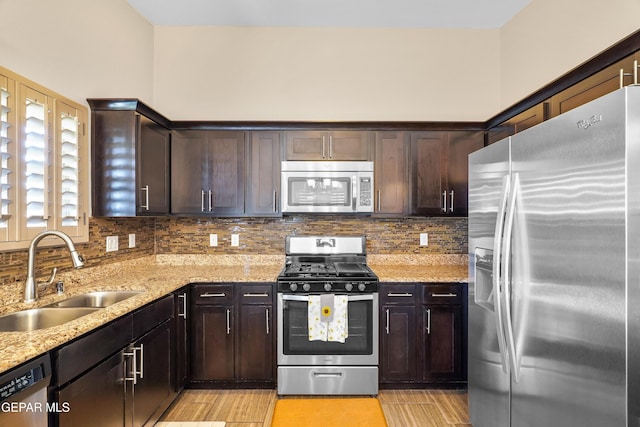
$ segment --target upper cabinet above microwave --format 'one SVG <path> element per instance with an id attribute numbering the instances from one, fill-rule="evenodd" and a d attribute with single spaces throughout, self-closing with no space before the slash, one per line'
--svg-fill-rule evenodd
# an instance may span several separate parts
<path id="1" fill-rule="evenodd" d="M 332 131 L 315 130 L 317 131 L 285 131 L 285 146 L 286 160 L 315 161 L 368 161 L 373 160 L 373 133 L 368 131 L 354 131 L 350 130 Z"/>

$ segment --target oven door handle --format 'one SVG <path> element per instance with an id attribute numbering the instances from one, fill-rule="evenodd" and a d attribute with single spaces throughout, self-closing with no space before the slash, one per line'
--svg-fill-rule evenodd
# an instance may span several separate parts
<path id="1" fill-rule="evenodd" d="M 282 294 L 282 301 L 309 301 L 309 295 L 298 295 Z M 370 301 L 374 299 L 373 294 L 367 294 L 363 295 L 348 295 L 348 301 Z"/>

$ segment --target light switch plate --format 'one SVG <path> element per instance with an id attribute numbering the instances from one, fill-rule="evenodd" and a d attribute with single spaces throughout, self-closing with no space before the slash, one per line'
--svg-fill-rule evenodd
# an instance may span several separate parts
<path id="1" fill-rule="evenodd" d="M 107 236 L 106 239 L 106 252 L 110 252 L 119 250 L 118 249 L 118 236 Z"/>
<path id="2" fill-rule="evenodd" d="M 428 246 L 428 233 L 420 233 L 420 246 Z"/>
<path id="3" fill-rule="evenodd" d="M 231 246 L 239 246 L 239 235 L 237 234 L 232 234 L 231 237 Z"/>
<path id="4" fill-rule="evenodd" d="M 210 246 L 218 246 L 218 238 L 217 234 L 210 234 Z"/>

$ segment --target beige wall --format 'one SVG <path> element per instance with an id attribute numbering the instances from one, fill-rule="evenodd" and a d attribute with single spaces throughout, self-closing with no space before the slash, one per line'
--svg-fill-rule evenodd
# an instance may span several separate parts
<path id="1" fill-rule="evenodd" d="M 0 0 L 0 14 L 2 21 L 0 28 L 0 65 L 80 103 L 86 104 L 86 97 L 137 97 L 153 104 L 153 27 L 124 0 L 95 1 L 79 0 Z"/>
<path id="2" fill-rule="evenodd" d="M 536 90 L 559 77 L 634 32 L 640 29 L 640 0 L 612 0 L 605 2 L 597 0 L 533 0 L 529 5 L 502 27 L 500 37 L 501 42 L 500 61 L 500 110 L 507 108 Z"/>
<path id="3" fill-rule="evenodd" d="M 187 27 L 155 27 L 155 106 L 170 118 L 178 120 L 294 120 L 326 121 L 339 120 L 450 121 L 485 119 L 498 109 L 498 30 L 438 30 L 289 28 Z"/>

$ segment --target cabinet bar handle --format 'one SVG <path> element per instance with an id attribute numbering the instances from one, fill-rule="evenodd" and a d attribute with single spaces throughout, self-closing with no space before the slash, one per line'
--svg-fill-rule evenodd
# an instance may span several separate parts
<path id="1" fill-rule="evenodd" d="M 624 77 L 630 76 L 634 76 L 634 81 L 638 79 L 635 76 L 637 76 L 637 67 L 636 70 L 635 69 L 633 73 L 626 73 L 625 74 L 624 69 L 621 68 L 620 71 L 620 75 L 619 80 L 620 88 L 624 87 Z"/>
<path id="2" fill-rule="evenodd" d="M 144 199 L 146 201 L 140 206 L 141 210 L 144 210 L 149 211 L 149 187 L 150 186 L 146 185 L 140 189 L 145 193 Z"/>
<path id="3" fill-rule="evenodd" d="M 390 327 L 389 322 L 390 324 L 390 318 L 389 309 L 386 309 L 386 323 L 385 330 L 387 335 L 389 335 L 390 331 Z"/>
<path id="4" fill-rule="evenodd" d="M 452 189 L 450 192 L 450 206 L 449 210 L 452 214 L 454 211 L 454 192 Z"/>
<path id="5" fill-rule="evenodd" d="M 124 351 L 123 356 L 130 357 L 132 358 L 132 364 L 131 371 L 132 377 L 127 377 L 125 374 L 125 381 L 132 381 L 133 385 L 137 384 L 137 377 L 136 373 L 137 369 L 137 363 L 136 350 L 134 347 L 131 352 L 125 352 Z"/>
<path id="6" fill-rule="evenodd" d="M 433 297 L 456 297 L 459 296 L 455 293 L 431 293 L 430 296 Z"/>
<path id="7" fill-rule="evenodd" d="M 322 136 L 322 157 L 324 160 L 325 156 L 325 136 Z"/>
<path id="8" fill-rule="evenodd" d="M 139 370 L 137 373 L 139 374 L 139 378 L 143 380 L 144 374 L 144 351 L 143 344 L 140 344 L 140 346 L 136 348 L 134 346 L 134 353 L 137 349 L 140 353 L 139 362 Z"/>
<path id="9" fill-rule="evenodd" d="M 273 212 L 276 213 L 277 211 L 277 191 L 274 190 L 273 193 Z"/>
<path id="10" fill-rule="evenodd" d="M 639 64 L 638 60 L 634 60 L 634 69 L 633 73 L 634 77 L 634 85 L 638 85 L 638 74 Z"/>
<path id="11" fill-rule="evenodd" d="M 213 298 L 222 297 L 226 297 L 226 293 L 210 293 L 206 292 L 208 293 L 200 294 L 200 297 L 207 298 Z"/>
<path id="12" fill-rule="evenodd" d="M 213 202 L 213 191 L 209 190 L 208 195 L 208 203 L 209 211 L 213 211 L 214 207 Z"/>
<path id="13" fill-rule="evenodd" d="M 231 330 L 230 319 L 230 309 L 227 309 L 226 312 L 227 331 L 227 335 L 230 335 Z"/>
<path id="14" fill-rule="evenodd" d="M 413 294 L 411 293 L 389 293 L 388 292 L 387 297 L 413 297 Z"/>
<path id="15" fill-rule="evenodd" d="M 431 309 L 427 309 L 426 311 L 427 319 L 426 331 L 428 335 L 430 335 L 431 321 Z"/>
<path id="16" fill-rule="evenodd" d="M 332 151 L 333 140 L 331 134 L 329 137 L 329 159 L 332 159 L 333 156 Z"/>
<path id="17" fill-rule="evenodd" d="M 270 323 L 269 308 L 266 308 L 265 311 L 266 330 L 266 335 L 269 335 L 270 333 L 270 329 L 269 325 Z"/>
<path id="18" fill-rule="evenodd" d="M 378 197 L 377 204 L 378 212 L 381 212 L 381 193 L 379 189 L 377 192 L 377 199 Z"/>
<path id="19" fill-rule="evenodd" d="M 243 296 L 246 297 L 269 297 L 269 294 L 265 292 L 266 293 L 244 293 Z"/>
<path id="20" fill-rule="evenodd" d="M 185 320 L 187 317 L 187 297 L 185 292 L 184 294 L 178 295 L 178 298 L 182 298 L 183 300 L 183 311 L 181 314 L 179 311 L 178 316 L 179 317 L 183 317 Z"/>
<path id="21" fill-rule="evenodd" d="M 203 190 L 201 190 L 201 211 L 204 212 L 205 210 L 205 191 Z"/>
<path id="22" fill-rule="evenodd" d="M 444 190 L 442 194 L 443 198 L 443 203 L 442 212 L 447 212 L 447 192 L 445 191 Z"/>

